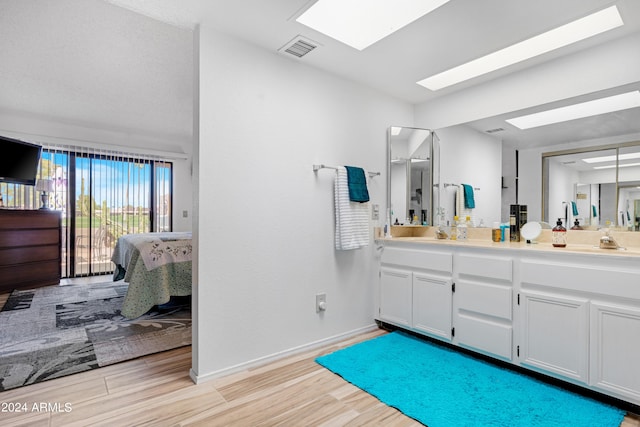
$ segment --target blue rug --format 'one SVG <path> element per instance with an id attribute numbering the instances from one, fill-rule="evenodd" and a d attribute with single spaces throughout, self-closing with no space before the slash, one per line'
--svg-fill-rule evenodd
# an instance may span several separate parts
<path id="1" fill-rule="evenodd" d="M 394 332 L 335 352 L 315 359 L 318 363 L 374 396 L 384 403 L 430 427 L 473 426 L 517 426 L 608 427 L 619 426 L 626 412 L 616 408 L 518 373 L 400 332 Z"/>

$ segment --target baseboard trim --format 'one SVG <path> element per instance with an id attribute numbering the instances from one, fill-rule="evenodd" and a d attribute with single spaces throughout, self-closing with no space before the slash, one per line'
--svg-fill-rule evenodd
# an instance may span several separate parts
<path id="1" fill-rule="evenodd" d="M 357 335 L 366 333 L 378 329 L 378 324 L 373 324 L 336 335 L 296 347 L 266 356 L 233 366 L 205 374 L 199 375 L 191 368 L 189 372 L 189 376 L 195 384 L 199 384 L 208 381 L 235 373 L 245 370 L 257 367 L 291 356 L 325 346 L 333 344 L 337 342 L 345 340 Z"/>

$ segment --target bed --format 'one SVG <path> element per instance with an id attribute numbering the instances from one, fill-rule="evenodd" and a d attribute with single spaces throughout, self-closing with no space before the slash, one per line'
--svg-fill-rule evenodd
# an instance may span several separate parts
<path id="1" fill-rule="evenodd" d="M 136 318 L 150 310 L 153 306 L 167 303 L 172 296 L 184 296 L 191 295 L 192 275 L 191 267 L 192 263 L 192 234 L 188 232 L 164 232 L 158 233 L 131 234 L 120 237 L 117 242 L 111 260 L 115 264 L 114 281 L 123 280 L 129 284 L 121 311 L 122 315 L 128 318 Z"/>

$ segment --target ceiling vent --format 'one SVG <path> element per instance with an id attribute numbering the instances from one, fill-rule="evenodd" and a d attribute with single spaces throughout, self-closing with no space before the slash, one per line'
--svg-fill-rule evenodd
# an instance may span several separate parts
<path id="1" fill-rule="evenodd" d="M 289 54 L 294 56 L 300 58 L 304 56 L 320 45 L 316 42 L 300 35 L 298 35 L 278 50 L 281 52 Z"/>
<path id="2" fill-rule="evenodd" d="M 485 133 L 491 134 L 494 133 L 501 132 L 505 130 L 504 128 L 493 128 L 495 129 L 490 129 L 485 131 Z"/>

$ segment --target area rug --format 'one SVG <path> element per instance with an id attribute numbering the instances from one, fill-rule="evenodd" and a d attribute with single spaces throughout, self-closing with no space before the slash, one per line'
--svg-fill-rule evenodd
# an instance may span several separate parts
<path id="1" fill-rule="evenodd" d="M 30 290 L 14 290 L 0 313 L 0 391 L 10 389 L 101 367 L 142 356 L 191 344 L 191 307 L 189 298 L 152 309 L 146 314 L 134 320 L 126 319 L 119 313 L 128 285 L 122 282 L 106 282 L 85 285 L 48 286 Z"/>
<path id="2" fill-rule="evenodd" d="M 619 426 L 625 415 L 624 411 L 591 399 L 473 357 L 401 332 L 394 332 L 349 347 L 318 358 L 317 362 L 388 405 L 396 408 L 408 416 L 430 427 L 473 426 L 561 426 L 608 427 Z"/>

